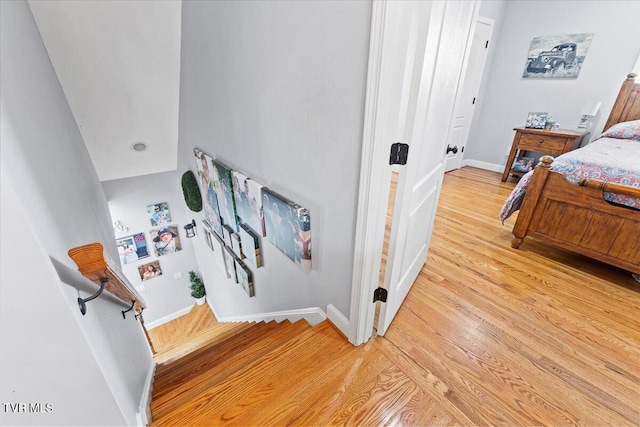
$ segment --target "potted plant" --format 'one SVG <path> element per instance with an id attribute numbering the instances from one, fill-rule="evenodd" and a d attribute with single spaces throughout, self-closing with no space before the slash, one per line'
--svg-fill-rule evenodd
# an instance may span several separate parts
<path id="1" fill-rule="evenodd" d="M 191 296 L 195 299 L 197 304 L 200 305 L 204 304 L 206 299 L 206 291 L 203 283 L 201 279 L 194 271 L 190 271 L 189 274 L 191 285 L 190 283 L 191 292 Z"/>

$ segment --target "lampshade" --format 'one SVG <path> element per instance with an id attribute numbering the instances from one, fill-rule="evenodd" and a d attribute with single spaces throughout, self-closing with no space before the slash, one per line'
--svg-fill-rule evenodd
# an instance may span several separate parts
<path id="1" fill-rule="evenodd" d="M 596 101 L 590 100 L 585 103 L 585 104 L 580 111 L 583 115 L 591 116 L 595 116 L 597 113 L 601 105 L 601 101 Z"/>

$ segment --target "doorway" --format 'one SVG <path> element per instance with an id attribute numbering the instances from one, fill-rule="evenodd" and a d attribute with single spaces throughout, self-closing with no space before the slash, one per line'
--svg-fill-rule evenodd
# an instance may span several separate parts
<path id="1" fill-rule="evenodd" d="M 374 2 L 369 70 L 357 224 L 349 339 L 355 346 L 367 341 L 373 332 L 375 308 L 371 298 L 379 280 L 392 172 L 389 160 L 390 143 L 403 142 L 409 145 L 408 161 L 399 169 L 385 270 L 385 288 L 386 302 L 381 305 L 377 333 L 383 335 L 426 261 L 432 227 L 442 182 L 446 157 L 446 145 L 470 32 L 478 11 L 479 2 Z"/>
<path id="2" fill-rule="evenodd" d="M 475 111 L 478 104 L 478 94 L 482 79 L 493 29 L 494 21 L 488 18 L 478 17 L 474 29 L 472 39 L 468 42 L 469 50 L 456 100 L 455 113 L 447 147 L 447 163 L 445 172 L 460 168 L 464 154 L 465 147 L 469 137 Z"/>

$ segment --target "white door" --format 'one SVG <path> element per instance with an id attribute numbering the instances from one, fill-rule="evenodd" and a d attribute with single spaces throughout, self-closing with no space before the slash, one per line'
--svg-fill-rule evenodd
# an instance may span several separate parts
<path id="1" fill-rule="evenodd" d="M 455 113 L 448 143 L 448 157 L 445 172 L 460 168 L 464 150 L 469 134 L 471 123 L 477 102 L 477 98 L 488 51 L 488 47 L 493 27 L 493 20 L 479 17 L 476 23 L 469 50 L 467 63 L 463 68 L 463 76 L 460 82 L 461 87 L 456 98 Z"/>
<path id="2" fill-rule="evenodd" d="M 477 12 L 477 3 L 472 1 L 451 2 L 441 1 L 423 2 L 387 2 L 390 25 L 384 30 L 391 29 L 397 47 L 390 55 L 403 54 L 404 60 L 395 62 L 393 78 L 402 82 L 402 88 L 396 109 L 390 109 L 395 115 L 391 128 L 396 133 L 391 136 L 391 142 L 403 142 L 409 144 L 408 160 L 406 166 L 400 167 L 388 253 L 384 287 L 388 290 L 387 302 L 382 304 L 377 329 L 378 336 L 384 334 L 426 261 L 433 223 L 443 178 L 446 155 L 446 144 L 453 116 L 455 100 L 461 74 L 469 33 Z"/>

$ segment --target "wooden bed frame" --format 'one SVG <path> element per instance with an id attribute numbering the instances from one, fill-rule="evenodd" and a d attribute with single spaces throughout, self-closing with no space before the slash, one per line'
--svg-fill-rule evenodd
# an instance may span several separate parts
<path id="1" fill-rule="evenodd" d="M 554 159 L 549 156 L 543 156 L 534 171 L 513 230 L 512 247 L 518 249 L 527 235 L 632 272 L 640 274 L 640 211 L 613 205 L 603 200 L 603 190 L 640 198 L 640 188 L 608 183 L 597 180 L 584 180 L 577 186 L 566 181 L 562 174 L 549 170 Z M 640 119 L 640 83 L 636 83 L 636 74 L 630 74 L 624 82 L 605 126 L 604 131 L 617 123 Z"/>

